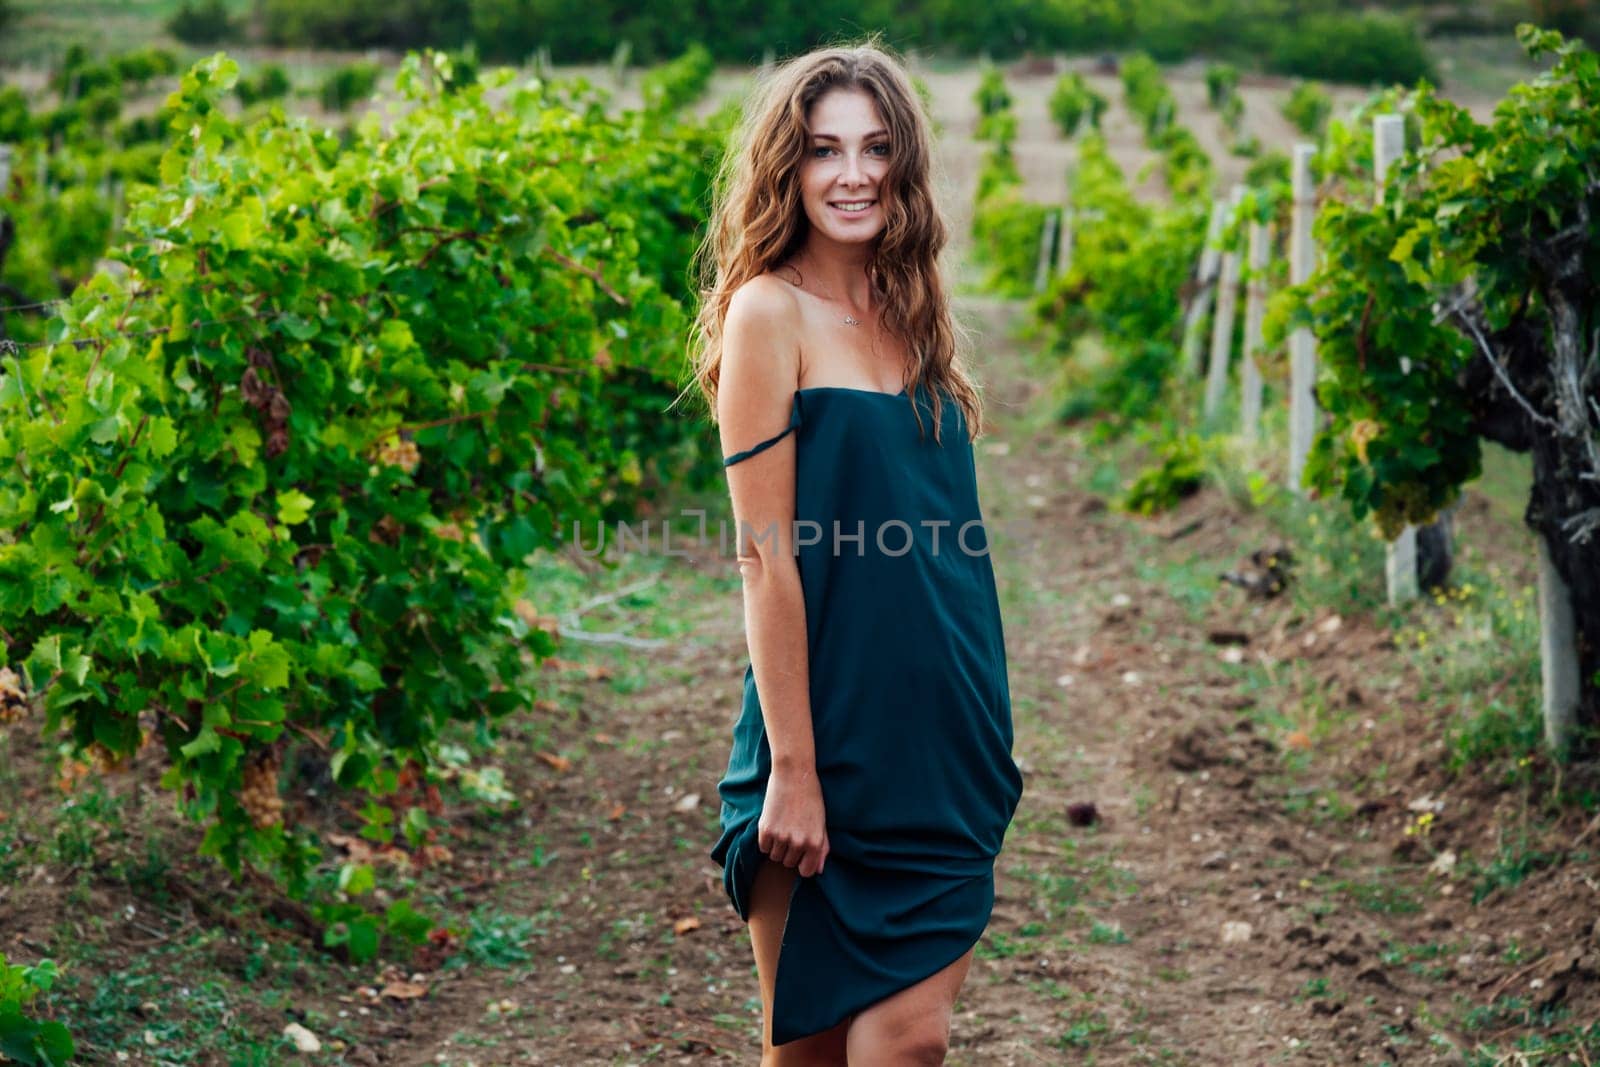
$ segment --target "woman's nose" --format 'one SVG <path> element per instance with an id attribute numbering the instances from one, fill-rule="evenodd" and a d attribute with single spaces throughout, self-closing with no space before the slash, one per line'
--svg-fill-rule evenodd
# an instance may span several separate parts
<path id="1" fill-rule="evenodd" d="M 864 180 L 864 173 L 860 163 L 859 157 L 852 155 L 846 155 L 843 179 L 844 184 L 853 186 L 862 184 Z"/>

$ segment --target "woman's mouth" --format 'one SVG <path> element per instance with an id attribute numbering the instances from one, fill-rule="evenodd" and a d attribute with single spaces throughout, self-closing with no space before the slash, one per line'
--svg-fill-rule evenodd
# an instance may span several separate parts
<path id="1" fill-rule="evenodd" d="M 830 206 L 848 216 L 858 216 L 867 212 L 878 202 L 874 199 L 830 202 Z"/>

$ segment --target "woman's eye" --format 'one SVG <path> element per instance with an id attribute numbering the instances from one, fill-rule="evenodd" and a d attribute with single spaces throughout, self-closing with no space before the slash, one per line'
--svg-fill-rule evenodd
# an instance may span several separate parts
<path id="1" fill-rule="evenodd" d="M 880 154 L 885 155 L 889 154 L 889 145 L 885 142 L 879 142 L 869 147 L 869 150 L 882 148 L 884 151 Z M 835 150 L 829 146 L 816 146 L 813 150 L 814 157 L 820 153 L 832 151 Z"/>

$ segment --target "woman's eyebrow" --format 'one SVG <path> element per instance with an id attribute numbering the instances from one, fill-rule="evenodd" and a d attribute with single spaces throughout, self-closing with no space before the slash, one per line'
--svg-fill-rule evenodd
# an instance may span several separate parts
<path id="1" fill-rule="evenodd" d="M 812 133 L 814 139 L 821 140 L 838 141 L 841 139 L 834 135 L 825 133 Z M 881 136 L 887 136 L 889 131 L 882 129 L 878 129 L 869 132 L 864 135 L 864 139 Z"/>

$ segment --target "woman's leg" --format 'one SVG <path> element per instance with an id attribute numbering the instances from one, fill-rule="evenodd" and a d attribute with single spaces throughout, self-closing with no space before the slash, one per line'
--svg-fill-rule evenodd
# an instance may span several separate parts
<path id="1" fill-rule="evenodd" d="M 849 1018 L 827 1031 L 773 1047 L 771 1043 L 771 1019 L 777 963 L 793 880 L 798 876 L 797 870 L 764 857 L 754 881 L 749 912 L 749 930 L 753 946 L 763 1004 L 763 1049 L 761 1067 L 846 1067 L 846 1033 L 850 1025 Z"/>
<path id="2" fill-rule="evenodd" d="M 943 1065 L 948 1048 L 951 1016 L 956 997 L 970 967 L 974 949 L 969 949 L 962 957 L 920 982 L 874 1004 L 852 1017 L 847 1036 L 848 1063 L 886 1067 L 918 1067 Z"/>

